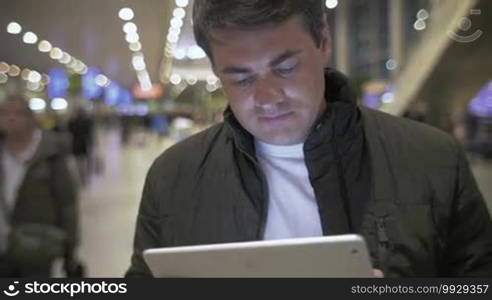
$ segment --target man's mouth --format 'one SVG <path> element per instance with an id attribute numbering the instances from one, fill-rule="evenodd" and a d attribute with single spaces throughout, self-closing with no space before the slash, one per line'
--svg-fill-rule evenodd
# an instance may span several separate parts
<path id="1" fill-rule="evenodd" d="M 267 115 L 263 115 L 259 116 L 259 118 L 261 121 L 272 122 L 278 122 L 283 121 L 290 117 L 293 113 L 294 112 L 285 112 L 283 113 L 273 114 Z"/>

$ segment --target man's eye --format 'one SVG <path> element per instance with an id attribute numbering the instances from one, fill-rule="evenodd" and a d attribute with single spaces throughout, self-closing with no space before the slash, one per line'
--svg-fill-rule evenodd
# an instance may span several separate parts
<path id="1" fill-rule="evenodd" d="M 235 81 L 234 80 L 234 84 L 238 86 L 247 86 L 251 84 L 253 82 L 254 78 L 252 77 L 248 77 L 243 79 Z"/>
<path id="2" fill-rule="evenodd" d="M 293 67 L 283 68 L 277 68 L 276 71 L 278 74 L 284 75 L 287 75 L 291 73 L 295 70 L 297 66 L 291 66 Z"/>

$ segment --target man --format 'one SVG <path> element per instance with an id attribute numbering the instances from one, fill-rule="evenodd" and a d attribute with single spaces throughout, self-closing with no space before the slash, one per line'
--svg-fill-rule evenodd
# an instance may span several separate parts
<path id="1" fill-rule="evenodd" d="M 75 114 L 68 124 L 68 130 L 72 137 L 72 152 L 77 161 L 77 166 L 82 185 L 87 185 L 92 171 L 93 163 L 93 157 L 94 127 L 93 120 L 89 117 L 87 113 L 83 108 L 79 108 L 75 113 Z"/>
<path id="2" fill-rule="evenodd" d="M 36 125 L 36 120 L 25 99 L 20 94 L 9 97 L 4 103 L 0 103 L 0 130 L 5 136 L 0 142 L 0 277 L 50 277 L 52 260 L 58 257 L 65 258 L 65 270 L 69 273 L 76 267 L 74 252 L 77 241 L 77 183 L 67 164 L 67 155 L 64 141 L 53 134 L 41 131 Z"/>
<path id="3" fill-rule="evenodd" d="M 327 68 L 332 48 L 321 0 L 296 1 L 246 0 L 195 0 L 193 20 L 196 40 L 211 60 L 214 71 L 221 81 L 229 103 L 223 122 L 170 148 L 155 161 L 147 176 L 137 221 L 132 264 L 126 276 L 151 275 L 142 258 L 142 251 L 147 248 L 354 233 L 363 234 L 368 245 L 373 265 L 387 276 L 492 276 L 492 226 L 488 212 L 471 174 L 462 151 L 452 138 L 428 126 L 357 106 L 343 76 Z"/>

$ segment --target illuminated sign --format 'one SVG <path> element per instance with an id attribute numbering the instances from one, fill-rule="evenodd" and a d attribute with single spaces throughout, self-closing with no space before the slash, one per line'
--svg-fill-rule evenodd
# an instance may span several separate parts
<path id="1" fill-rule="evenodd" d="M 53 68 L 49 73 L 50 81 L 47 88 L 49 97 L 52 98 L 67 98 L 67 91 L 69 87 L 69 82 L 68 77 L 66 73 L 63 69 L 59 68 Z"/>
<path id="2" fill-rule="evenodd" d="M 101 72 L 97 69 L 93 68 L 89 68 L 87 72 L 83 75 L 82 80 L 82 91 L 84 98 L 91 100 L 99 98 L 102 95 L 103 91 L 103 87 L 102 87 L 96 83 L 96 78 Z"/>

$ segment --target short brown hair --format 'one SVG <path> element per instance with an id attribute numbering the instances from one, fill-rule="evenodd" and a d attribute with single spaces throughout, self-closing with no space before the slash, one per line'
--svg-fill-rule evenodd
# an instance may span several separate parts
<path id="1" fill-rule="evenodd" d="M 289 18 L 297 15 L 301 16 L 306 31 L 310 33 L 318 48 L 321 44 L 322 38 L 322 31 L 325 24 L 323 18 L 325 18 L 323 0 L 195 0 L 193 10 L 193 27 L 195 38 L 197 43 L 205 52 L 212 62 L 213 59 L 210 47 L 210 33 L 211 29 L 228 27 L 251 28 L 269 23 L 281 23 Z"/>

